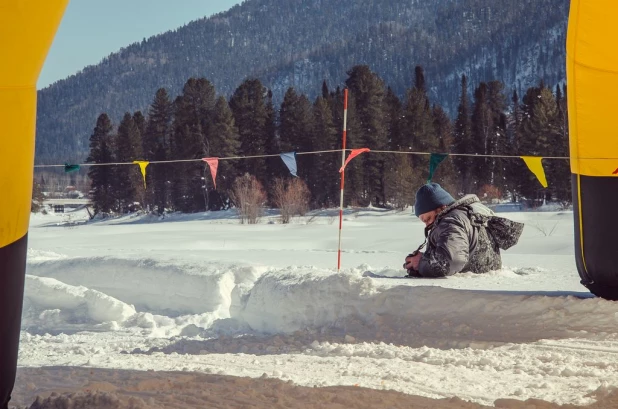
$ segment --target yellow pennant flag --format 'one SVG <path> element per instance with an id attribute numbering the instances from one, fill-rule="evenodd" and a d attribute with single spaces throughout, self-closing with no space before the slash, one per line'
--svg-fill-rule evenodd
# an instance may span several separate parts
<path id="1" fill-rule="evenodd" d="M 544 169 L 542 163 L 542 157 L 521 157 L 531 171 L 537 178 L 543 187 L 547 189 L 548 185 Z"/>
<path id="2" fill-rule="evenodd" d="M 143 178 L 144 182 L 144 187 L 146 190 L 146 169 L 149 164 L 149 162 L 147 161 L 135 161 L 132 163 L 139 165 Z"/>

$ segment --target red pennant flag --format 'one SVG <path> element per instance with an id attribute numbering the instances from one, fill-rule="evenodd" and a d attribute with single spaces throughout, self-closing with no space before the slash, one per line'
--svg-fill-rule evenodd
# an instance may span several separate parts
<path id="1" fill-rule="evenodd" d="M 366 152 L 370 152 L 370 148 L 363 148 L 359 149 L 356 149 L 352 150 L 349 156 L 346 160 L 343 166 L 340 170 L 340 173 L 344 172 L 345 169 L 350 161 L 357 156 L 361 154 Z"/>
<path id="2" fill-rule="evenodd" d="M 618 169 L 616 169 L 613 173 L 613 175 L 618 175 Z"/>
<path id="3" fill-rule="evenodd" d="M 209 165 L 215 189 L 216 189 L 216 177 L 218 166 L 219 158 L 203 158 L 202 160 L 205 162 Z"/>

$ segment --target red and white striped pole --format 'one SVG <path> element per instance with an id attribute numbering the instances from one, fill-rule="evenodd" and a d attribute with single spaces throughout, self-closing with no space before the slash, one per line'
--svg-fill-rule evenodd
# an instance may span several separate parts
<path id="1" fill-rule="evenodd" d="M 340 210 L 339 214 L 340 218 L 339 222 L 339 233 L 338 256 L 338 272 L 340 272 L 341 266 L 341 250 L 342 228 L 343 219 L 344 197 L 345 171 L 344 169 L 341 173 L 340 204 Z M 345 167 L 346 153 L 347 123 L 348 95 L 348 90 L 347 87 L 344 91 L 344 106 L 343 129 L 342 154 L 342 167 Z"/>

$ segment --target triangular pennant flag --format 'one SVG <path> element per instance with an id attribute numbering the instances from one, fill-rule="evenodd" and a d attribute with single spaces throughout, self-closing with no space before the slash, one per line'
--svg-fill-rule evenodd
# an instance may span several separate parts
<path id="1" fill-rule="evenodd" d="M 531 171 L 537 178 L 543 187 L 546 188 L 548 187 L 547 179 L 546 178 L 544 169 L 542 163 L 542 157 L 521 157 Z"/>
<path id="2" fill-rule="evenodd" d="M 279 155 L 288 168 L 290 172 L 293 176 L 297 177 L 297 171 L 296 152 L 291 152 L 287 153 L 283 153 Z"/>
<path id="3" fill-rule="evenodd" d="M 432 180 L 435 172 L 438 167 L 442 161 L 444 161 L 448 156 L 448 154 L 436 154 L 432 153 L 430 157 L 430 165 L 429 176 L 427 181 L 428 185 Z"/>
<path id="4" fill-rule="evenodd" d="M 78 171 L 80 170 L 80 165 L 72 165 L 65 163 L 64 168 L 64 172 L 67 173 Z"/>
<path id="5" fill-rule="evenodd" d="M 146 168 L 149 164 L 149 162 L 147 161 L 134 161 L 133 164 L 135 164 L 139 165 L 141 173 L 143 177 L 144 183 L 144 187 L 146 190 Z"/>
<path id="6" fill-rule="evenodd" d="M 208 164 L 210 169 L 215 189 L 216 189 L 216 178 L 218 167 L 219 158 L 203 158 L 202 160 Z"/>
<path id="7" fill-rule="evenodd" d="M 340 173 L 344 172 L 345 169 L 350 161 L 357 156 L 361 154 L 366 152 L 370 152 L 370 148 L 363 148 L 359 149 L 353 149 L 350 154 L 348 158 L 346 160 L 343 166 L 339 171 Z"/>

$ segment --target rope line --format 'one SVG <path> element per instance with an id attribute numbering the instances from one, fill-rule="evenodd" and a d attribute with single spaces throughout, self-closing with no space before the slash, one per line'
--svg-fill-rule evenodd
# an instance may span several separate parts
<path id="1" fill-rule="evenodd" d="M 459 157 L 494 158 L 499 158 L 510 159 L 526 157 L 553 160 L 614 160 L 618 161 L 617 157 L 608 157 L 604 158 L 596 157 L 576 157 L 576 158 L 556 156 L 520 155 L 503 155 L 481 154 L 451 153 L 445 153 L 414 151 L 399 151 L 377 150 L 371 150 L 369 153 L 414 155 L 423 156 L 429 156 L 433 154 L 442 154 L 450 156 Z M 280 157 L 280 154 L 270 154 L 266 155 L 257 155 L 226 157 L 218 158 L 219 161 L 230 160 L 253 159 L 275 157 Z M 111 162 L 109 163 L 88 163 L 78 164 L 76 165 L 82 167 L 89 166 L 115 166 L 136 165 L 132 162 Z M 147 161 L 151 164 L 186 163 L 195 162 L 201 162 L 204 160 L 200 159 L 186 159 L 155 161 Z M 334 150 L 328 150 L 304 152 L 296 152 L 296 155 L 306 155 L 342 152 L 341 148 Z M 65 167 L 66 165 L 60 165 L 35 165 L 34 168 L 42 168 Z M 354 149 L 345 149 L 345 151 L 351 151 Z"/>

